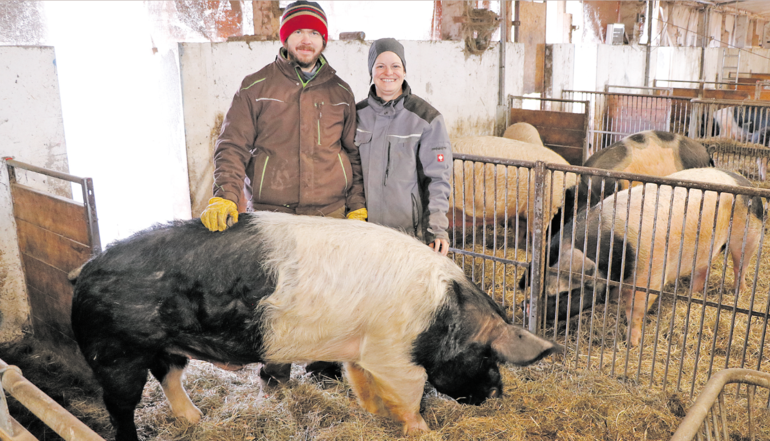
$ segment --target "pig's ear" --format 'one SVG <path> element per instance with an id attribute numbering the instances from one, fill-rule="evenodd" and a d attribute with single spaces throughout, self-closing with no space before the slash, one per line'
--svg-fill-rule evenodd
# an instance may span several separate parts
<path id="1" fill-rule="evenodd" d="M 583 284 L 582 273 L 585 268 L 585 276 L 593 276 L 595 269 L 595 262 L 585 256 L 581 250 L 572 248 L 574 249 L 563 250 L 556 267 L 559 268 L 558 273 L 554 273 L 549 269 L 546 279 L 546 295 L 553 296 L 578 288 Z"/>
<path id="2" fill-rule="evenodd" d="M 503 361 L 521 366 L 525 366 L 535 362 L 548 355 L 554 353 L 562 353 L 563 347 L 551 341 L 542 338 L 518 326 L 512 325 L 506 325 L 501 327 L 498 335 L 492 340 L 491 347 L 495 352 Z"/>

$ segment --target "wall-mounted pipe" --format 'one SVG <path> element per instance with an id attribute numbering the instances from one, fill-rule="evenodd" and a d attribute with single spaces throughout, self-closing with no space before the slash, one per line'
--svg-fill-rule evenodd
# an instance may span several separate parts
<path id="1" fill-rule="evenodd" d="M 506 104 L 505 82 L 505 73 L 507 38 L 508 34 L 507 7 L 508 0 L 500 1 L 500 18 L 501 22 L 500 27 L 500 43 L 499 47 L 500 51 L 499 56 L 499 76 L 498 99 L 498 105 L 502 106 Z"/>
<path id="2" fill-rule="evenodd" d="M 18 367 L 8 365 L 0 359 L 0 382 L 2 388 L 6 391 L 64 439 L 68 441 L 105 441 L 101 437 L 26 379 Z M 10 438 L 14 440 L 20 438 Z"/>

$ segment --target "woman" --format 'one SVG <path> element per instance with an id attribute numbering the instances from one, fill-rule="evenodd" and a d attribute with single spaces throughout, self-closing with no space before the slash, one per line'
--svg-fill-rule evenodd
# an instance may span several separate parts
<path id="1" fill-rule="evenodd" d="M 447 231 L 452 157 L 450 141 L 443 118 L 430 104 L 412 93 L 405 79 L 406 70 L 403 46 L 393 38 L 376 40 L 370 48 L 368 62 L 372 84 L 368 98 L 357 104 L 358 127 L 355 140 L 361 154 L 367 208 L 369 221 L 401 230 L 423 241 L 436 251 L 446 255 L 449 247 Z"/>

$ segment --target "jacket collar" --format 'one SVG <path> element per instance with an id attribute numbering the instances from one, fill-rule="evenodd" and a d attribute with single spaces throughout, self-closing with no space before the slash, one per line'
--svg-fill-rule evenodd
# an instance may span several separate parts
<path id="1" fill-rule="evenodd" d="M 327 60 L 323 54 L 320 55 L 319 60 L 321 64 L 315 76 L 306 82 L 298 71 L 300 69 L 296 62 L 289 61 L 286 55 L 286 48 L 280 47 L 275 63 L 281 72 L 288 78 L 294 81 L 299 81 L 307 86 L 311 85 L 319 84 L 333 78 L 336 73 L 336 71 L 329 65 Z"/>
<path id="2" fill-rule="evenodd" d="M 380 113 L 388 109 L 400 110 L 404 108 L 404 104 L 411 94 L 411 89 L 406 80 L 405 79 L 402 88 L 402 94 L 394 100 L 386 102 L 376 95 L 376 89 L 373 83 L 370 87 L 368 102 L 369 106 L 372 107 L 375 112 Z"/>

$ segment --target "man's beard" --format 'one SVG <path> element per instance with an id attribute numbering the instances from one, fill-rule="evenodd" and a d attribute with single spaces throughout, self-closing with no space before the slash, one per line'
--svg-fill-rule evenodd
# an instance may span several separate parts
<path id="1" fill-rule="evenodd" d="M 305 69 L 313 67 L 317 62 L 323 49 L 309 61 L 305 62 L 299 59 L 299 55 L 295 53 L 292 49 L 286 47 L 287 52 L 287 56 L 289 60 L 295 62 L 301 69 Z M 301 45 L 297 47 L 297 50 L 303 49 L 307 49 L 314 50 L 313 46 L 303 46 Z"/>

